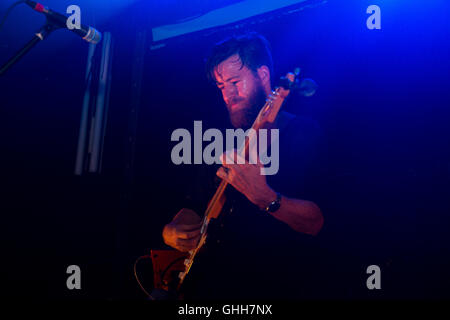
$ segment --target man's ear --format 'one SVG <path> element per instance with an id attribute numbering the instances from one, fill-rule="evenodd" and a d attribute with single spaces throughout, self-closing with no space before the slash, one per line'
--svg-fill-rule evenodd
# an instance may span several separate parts
<path id="1" fill-rule="evenodd" d="M 270 87 L 270 71 L 268 67 L 264 65 L 262 65 L 257 69 L 257 73 L 262 82 L 263 85 L 269 84 Z"/>

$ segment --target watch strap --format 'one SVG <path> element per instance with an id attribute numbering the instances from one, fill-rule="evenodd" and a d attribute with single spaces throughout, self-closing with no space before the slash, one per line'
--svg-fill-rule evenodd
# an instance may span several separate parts
<path id="1" fill-rule="evenodd" d="M 281 204 L 281 194 L 279 193 L 276 194 L 276 199 L 269 204 L 265 209 L 266 212 L 270 212 L 271 213 L 276 211 L 280 208 Z"/>

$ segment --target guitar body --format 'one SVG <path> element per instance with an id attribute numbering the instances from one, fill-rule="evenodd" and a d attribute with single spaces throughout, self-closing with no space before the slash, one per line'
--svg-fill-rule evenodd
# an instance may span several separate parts
<path id="1" fill-rule="evenodd" d="M 178 284 L 178 273 L 184 271 L 184 260 L 188 257 L 188 253 L 184 253 L 177 250 L 155 250 L 151 249 L 151 256 L 153 268 L 153 272 L 154 288 L 163 290 L 168 291 L 173 291 Z"/>

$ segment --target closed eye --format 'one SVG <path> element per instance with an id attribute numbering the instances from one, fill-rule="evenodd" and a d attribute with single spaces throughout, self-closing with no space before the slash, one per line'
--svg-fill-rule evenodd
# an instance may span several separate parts
<path id="1" fill-rule="evenodd" d="M 225 83 L 216 83 L 216 84 L 218 88 L 218 89 L 223 90 L 225 85 L 223 84 Z M 237 84 L 242 80 L 234 80 L 232 81 L 228 81 L 226 82 L 230 83 L 235 86 Z"/>

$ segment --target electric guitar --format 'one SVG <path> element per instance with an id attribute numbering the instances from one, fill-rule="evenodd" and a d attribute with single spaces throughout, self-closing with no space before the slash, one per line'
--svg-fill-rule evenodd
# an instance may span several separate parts
<path id="1" fill-rule="evenodd" d="M 178 292 L 182 285 L 192 266 L 196 256 L 205 243 L 208 235 L 208 227 L 212 219 L 217 219 L 221 212 L 226 200 L 225 191 L 228 185 L 226 181 L 222 180 L 215 193 L 209 203 L 205 212 L 200 233 L 201 233 L 200 239 L 195 249 L 189 251 L 187 258 L 184 261 L 185 270 L 179 273 L 179 280 L 177 290 Z M 260 111 L 251 128 L 256 132 L 261 128 L 263 128 L 274 122 L 278 114 L 285 99 L 289 95 L 291 88 L 294 86 L 296 77 L 299 73 L 298 68 L 295 73 L 288 73 L 285 77 L 281 79 L 282 85 L 276 88 L 267 99 L 266 102 Z M 250 147 L 250 140 L 247 135 L 244 143 L 244 147 L 240 149 L 242 153 L 240 155 L 244 158 L 251 152 Z"/>
<path id="2" fill-rule="evenodd" d="M 186 253 L 175 250 L 152 250 L 151 254 L 152 258 L 154 275 L 154 286 L 157 291 L 171 292 L 176 287 L 176 294 L 180 296 L 180 289 L 194 262 L 195 258 L 205 243 L 208 235 L 208 227 L 212 219 L 218 219 L 226 200 L 225 191 L 228 185 L 226 181 L 222 180 L 210 202 L 209 202 L 203 218 L 200 238 L 196 248 Z M 298 78 L 300 71 L 299 67 L 293 73 L 289 73 L 280 79 L 280 84 L 271 94 L 257 116 L 251 128 L 256 132 L 262 128 L 269 127 L 275 120 L 286 97 L 293 91 L 297 91 L 300 95 L 309 97 L 313 95 L 317 89 L 317 85 L 312 79 L 302 79 L 300 82 Z M 250 148 L 255 148 L 254 144 L 250 145 L 250 140 L 247 135 L 243 147 L 239 148 L 240 155 L 245 158 L 250 154 Z"/>

